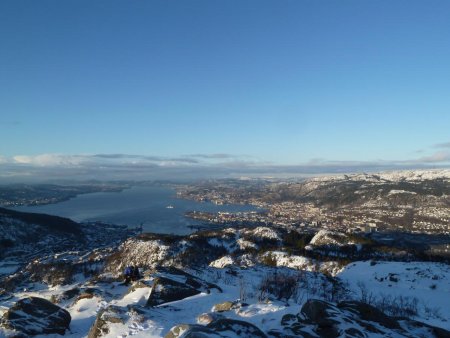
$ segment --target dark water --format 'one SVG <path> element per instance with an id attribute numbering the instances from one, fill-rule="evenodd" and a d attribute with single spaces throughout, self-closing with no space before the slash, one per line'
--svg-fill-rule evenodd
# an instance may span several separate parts
<path id="1" fill-rule="evenodd" d="M 247 205 L 216 205 L 212 203 L 201 203 L 189 200 L 177 199 L 175 191 L 165 187 L 146 186 L 142 187 L 133 187 L 120 192 L 97 193 L 85 194 L 64 202 L 41 206 L 19 207 L 15 210 L 50 214 L 70 218 L 79 222 L 97 220 L 117 224 L 123 224 L 133 227 L 143 223 L 144 231 L 162 233 L 186 234 L 193 231 L 187 225 L 199 225 L 199 222 L 184 217 L 184 212 L 193 210 L 211 212 L 225 211 L 234 212 L 259 210 L 255 207 Z M 173 209 L 165 208 L 169 205 L 173 205 Z"/>

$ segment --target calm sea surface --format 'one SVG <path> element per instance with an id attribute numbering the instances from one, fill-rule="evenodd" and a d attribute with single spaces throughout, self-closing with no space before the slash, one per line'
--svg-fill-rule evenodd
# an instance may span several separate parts
<path id="1" fill-rule="evenodd" d="M 143 224 L 144 231 L 162 233 L 187 234 L 193 231 L 187 225 L 199 225 L 199 222 L 184 217 L 184 212 L 194 210 L 212 212 L 225 211 L 234 212 L 259 210 L 255 207 L 247 205 L 216 205 L 212 203 L 201 203 L 189 200 L 177 199 L 175 190 L 165 187 L 145 186 L 143 187 L 134 187 L 119 192 L 93 193 L 80 195 L 70 200 L 59 203 L 40 206 L 22 207 L 14 208 L 19 211 L 43 213 L 67 217 L 79 222 L 86 221 L 102 221 L 117 224 L 123 224 L 133 227 Z M 170 205 L 175 208 L 165 208 Z"/>

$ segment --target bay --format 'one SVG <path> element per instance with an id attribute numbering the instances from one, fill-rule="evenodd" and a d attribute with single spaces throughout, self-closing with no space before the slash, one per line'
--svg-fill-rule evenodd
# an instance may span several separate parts
<path id="1" fill-rule="evenodd" d="M 119 192 L 106 192 L 83 194 L 64 202 L 38 206 L 25 206 L 14 208 L 20 211 L 50 214 L 69 218 L 78 222 L 99 221 L 114 224 L 120 224 L 135 227 L 142 224 L 144 232 L 187 234 L 193 232 L 189 225 L 200 225 L 200 222 L 184 217 L 186 211 L 218 212 L 222 211 L 233 212 L 256 211 L 261 209 L 250 205 L 218 205 L 208 202 L 199 202 L 176 198 L 176 191 L 172 188 L 157 186 L 136 186 Z M 171 205 L 174 208 L 166 208 Z"/>

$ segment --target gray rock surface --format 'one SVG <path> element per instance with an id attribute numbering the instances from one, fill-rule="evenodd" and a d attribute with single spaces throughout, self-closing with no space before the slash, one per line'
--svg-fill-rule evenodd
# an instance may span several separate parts
<path id="1" fill-rule="evenodd" d="M 224 312 L 229 311 L 235 308 L 236 308 L 237 302 L 227 301 L 213 305 L 213 311 L 216 312 Z"/>
<path id="2" fill-rule="evenodd" d="M 152 307 L 160 305 L 166 303 L 183 299 L 192 296 L 199 294 L 201 291 L 190 286 L 170 279 L 165 277 L 158 277 L 154 279 L 154 283 L 149 297 L 146 304 L 148 307 Z"/>
<path id="3" fill-rule="evenodd" d="M 71 320 L 69 312 L 45 299 L 36 297 L 28 297 L 20 300 L 11 307 L 3 316 L 1 320 L 1 325 L 9 329 L 15 330 L 27 335 L 50 334 L 55 333 L 60 334 L 64 334 L 69 327 Z"/>
<path id="4" fill-rule="evenodd" d="M 117 306 L 110 306 L 104 309 L 99 312 L 93 325 L 92 325 L 87 338 L 96 338 L 101 337 L 109 333 L 109 323 L 124 323 L 124 317 L 126 310 L 121 308 Z"/>
<path id="5" fill-rule="evenodd" d="M 164 338 L 218 338 L 222 338 L 222 336 L 218 334 L 206 327 L 201 325 L 181 324 L 174 327 L 166 334 Z"/>
<path id="6" fill-rule="evenodd" d="M 225 319 L 220 319 L 211 323 L 207 325 L 207 327 L 217 333 L 222 334 L 226 332 L 232 332 L 236 333 L 238 337 L 245 338 L 267 338 L 266 334 L 262 332 L 259 328 L 252 324 L 244 321 L 237 320 L 224 318 Z"/>
<path id="7" fill-rule="evenodd" d="M 310 299 L 303 306 L 298 315 L 288 314 L 284 316 L 281 321 L 282 330 L 273 330 L 269 332 L 272 337 L 286 338 L 294 336 L 311 338 L 312 337 L 335 338 L 339 337 L 354 338 L 368 337 L 372 334 L 378 336 L 387 336 L 406 337 L 410 338 L 415 337 L 420 333 L 420 336 L 432 338 L 450 338 L 450 332 L 427 324 L 403 318 L 396 318 L 388 316 L 371 305 L 356 301 L 348 301 L 342 302 L 336 305 L 328 302 L 316 299 Z"/>
<path id="8" fill-rule="evenodd" d="M 224 338 L 232 336 L 232 337 L 249 338 L 268 338 L 259 328 L 252 324 L 247 322 L 224 318 L 216 320 L 205 326 L 199 325 L 181 324 L 174 327 L 166 334 L 165 338 Z"/>

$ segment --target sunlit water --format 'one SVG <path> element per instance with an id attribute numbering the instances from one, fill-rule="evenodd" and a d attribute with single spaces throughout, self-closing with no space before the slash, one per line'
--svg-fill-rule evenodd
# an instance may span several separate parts
<path id="1" fill-rule="evenodd" d="M 136 227 L 142 223 L 144 231 L 162 233 L 186 234 L 193 231 L 187 225 L 199 225 L 199 222 L 184 217 L 184 212 L 193 210 L 211 212 L 225 211 L 234 212 L 259 210 L 255 207 L 248 205 L 216 205 L 212 203 L 202 203 L 188 200 L 178 199 L 174 190 L 167 187 L 145 186 L 143 187 L 134 187 L 118 192 L 105 192 L 80 195 L 70 200 L 59 203 L 39 206 L 28 206 L 15 208 L 21 211 L 43 213 L 67 217 L 79 222 L 86 221 L 100 221 L 118 224 L 124 224 L 130 227 Z M 170 204 L 174 208 L 167 208 Z"/>

